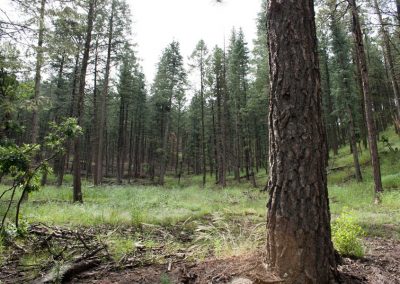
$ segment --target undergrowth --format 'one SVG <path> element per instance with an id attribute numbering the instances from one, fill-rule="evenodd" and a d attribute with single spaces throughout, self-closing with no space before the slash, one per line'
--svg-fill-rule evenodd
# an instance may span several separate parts
<path id="1" fill-rule="evenodd" d="M 99 236 L 109 247 L 111 255 L 116 262 L 138 251 L 142 245 L 149 250 L 155 249 L 162 241 L 164 253 L 174 254 L 184 250 L 186 259 L 201 259 L 211 255 L 220 257 L 241 254 L 257 249 L 265 240 L 265 219 L 267 194 L 251 187 L 250 183 L 245 181 L 238 185 L 233 183 L 232 176 L 228 181 L 228 187 L 224 189 L 218 188 L 214 183 L 215 177 L 207 176 L 208 183 L 204 189 L 201 185 L 201 176 L 184 176 L 179 184 L 173 176 L 168 176 L 164 187 L 125 184 L 121 186 L 113 185 L 98 187 L 91 186 L 89 181 L 85 181 L 83 190 L 84 204 L 71 204 L 72 191 L 69 185 L 71 176 L 67 176 L 66 185 L 60 188 L 48 186 L 30 195 L 29 200 L 22 208 L 22 218 L 29 223 L 41 223 L 72 228 L 91 227 L 97 228 Z M 368 150 L 362 149 L 360 159 L 364 181 L 358 184 L 353 178 L 352 158 L 348 147 L 341 148 L 337 157 L 331 156 L 329 167 L 338 169 L 329 172 L 328 179 L 333 236 L 336 248 L 343 247 L 342 253 L 360 256 L 362 251 L 348 239 L 347 231 L 351 229 L 357 232 L 360 225 L 366 236 L 377 236 L 400 239 L 400 160 L 381 142 L 379 146 L 382 165 L 382 180 L 385 191 L 380 205 L 373 205 L 373 182 Z M 400 148 L 400 140 L 392 129 L 384 133 L 394 148 Z M 257 175 L 257 181 L 261 189 L 267 180 L 266 172 L 262 170 Z M 148 253 L 144 256 L 150 261 L 166 261 L 155 254 Z M 131 235 L 119 232 L 121 228 L 134 228 L 135 233 Z M 0 244 L 0 255 L 7 253 L 7 247 Z M 5 211 L 5 204 L 0 203 L 0 215 Z M 355 252 L 349 251 L 347 246 L 355 248 Z M 350 220 L 346 213 L 352 211 Z M 0 191 L 7 187 L 0 184 Z M 107 232 L 115 232 L 109 236 Z"/>
<path id="2" fill-rule="evenodd" d="M 357 221 L 351 213 L 344 212 L 337 218 L 332 222 L 332 239 L 335 248 L 341 255 L 353 257 L 360 258 L 364 256 L 364 249 L 361 238 L 366 234 L 361 227 L 361 226 L 357 224 Z"/>

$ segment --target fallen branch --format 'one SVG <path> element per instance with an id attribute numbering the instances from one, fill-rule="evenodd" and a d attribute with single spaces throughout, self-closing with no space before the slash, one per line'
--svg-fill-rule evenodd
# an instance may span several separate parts
<path id="1" fill-rule="evenodd" d="M 34 284 L 55 283 L 60 280 L 64 283 L 72 278 L 77 275 L 92 268 L 97 266 L 101 263 L 101 259 L 95 259 L 91 260 L 87 260 L 76 263 L 69 263 L 61 266 L 60 269 L 52 269 L 50 272 L 40 279 L 33 282 Z"/>
<path id="2" fill-rule="evenodd" d="M 92 259 L 96 254 L 106 247 L 100 247 L 88 253 L 81 256 L 71 263 L 67 263 L 63 265 L 58 269 L 54 267 L 46 275 L 39 279 L 33 282 L 35 284 L 54 283 L 61 280 L 63 282 L 67 281 L 79 274 L 83 272 L 93 268 L 101 264 L 101 259 L 98 258 Z"/>

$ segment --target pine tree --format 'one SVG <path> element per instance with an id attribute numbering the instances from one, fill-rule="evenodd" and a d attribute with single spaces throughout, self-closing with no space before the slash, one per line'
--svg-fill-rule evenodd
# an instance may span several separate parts
<path id="1" fill-rule="evenodd" d="M 155 101 L 155 105 L 158 109 L 158 113 L 161 117 L 160 125 L 161 127 L 161 135 L 160 139 L 161 143 L 157 149 L 157 153 L 159 157 L 159 178 L 158 183 L 163 186 L 168 162 L 168 143 L 171 125 L 171 111 L 175 103 L 181 101 L 186 87 L 186 73 L 183 67 L 183 59 L 180 53 L 179 43 L 174 41 L 164 50 L 158 66 L 157 74 L 152 87 Z"/>
<path id="2" fill-rule="evenodd" d="M 270 58 L 271 91 L 269 129 L 270 141 L 270 170 L 268 212 L 267 219 L 267 253 L 266 260 L 269 268 L 285 279 L 289 283 L 329 283 L 335 280 L 337 272 L 330 230 L 330 218 L 326 171 L 327 160 L 325 131 L 322 116 L 320 80 L 313 1 L 303 0 L 295 3 L 287 1 L 270 1 L 268 8 L 268 31 Z"/>
<path id="3" fill-rule="evenodd" d="M 204 111 L 205 105 L 205 74 L 207 66 L 208 56 L 208 51 L 204 41 L 200 40 L 197 45 L 191 56 L 191 59 L 193 62 L 192 68 L 197 68 L 200 75 L 200 94 L 201 106 L 200 104 L 201 112 L 201 135 L 202 161 L 203 163 L 202 168 L 203 178 L 202 183 L 204 189 L 206 180 L 206 171 L 207 173 L 206 164 L 206 149 L 205 126 L 205 115 Z"/>

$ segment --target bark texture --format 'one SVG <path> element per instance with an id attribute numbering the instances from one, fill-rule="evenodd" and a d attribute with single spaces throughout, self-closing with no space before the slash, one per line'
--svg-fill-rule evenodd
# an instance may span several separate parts
<path id="1" fill-rule="evenodd" d="M 269 145 L 270 161 L 269 200 L 268 204 L 266 260 L 268 268 L 290 283 L 335 283 L 337 274 L 333 246 L 331 241 L 330 218 L 326 173 L 327 160 L 325 131 L 322 115 L 321 90 L 314 15 L 314 5 L 312 0 L 283 1 L 279 0 L 270 0 L 268 8 L 268 35 L 269 39 L 271 87 L 270 102 L 269 127 L 270 147 Z"/>

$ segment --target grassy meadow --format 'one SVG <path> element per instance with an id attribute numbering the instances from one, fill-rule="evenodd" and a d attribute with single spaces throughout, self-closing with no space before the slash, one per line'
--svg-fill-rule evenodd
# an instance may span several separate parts
<path id="1" fill-rule="evenodd" d="M 71 204 L 72 197 L 71 178 L 67 177 L 65 185 L 61 188 L 47 186 L 29 195 L 29 200 L 22 208 L 21 217 L 25 224 L 42 224 L 76 230 L 92 229 L 102 242 L 106 243 L 115 261 L 121 261 L 141 247 L 152 248 L 163 246 L 163 255 L 185 251 L 189 259 L 200 259 L 212 256 L 221 257 L 241 254 L 258 249 L 264 241 L 266 204 L 268 195 L 244 181 L 239 185 L 234 185 L 232 179 L 228 183 L 228 188 L 222 189 L 215 186 L 213 177 L 209 176 L 206 188 L 201 188 L 201 177 L 184 177 L 184 178 L 179 185 L 174 177 L 168 177 L 166 187 L 161 187 L 130 184 L 93 187 L 88 180 L 84 185 L 84 204 Z M 379 143 L 382 166 L 382 178 L 385 191 L 382 196 L 382 203 L 378 205 L 373 204 L 373 184 L 368 150 L 363 150 L 360 158 L 364 182 L 358 183 L 354 181 L 351 153 L 348 147 L 340 149 L 339 155 L 330 159 L 330 168 L 328 176 L 331 214 L 334 221 L 342 212 L 349 212 L 363 229 L 367 236 L 378 236 L 386 238 L 400 239 L 400 153 L 392 151 L 381 142 Z M 25 264 L 35 264 L 47 258 L 46 253 L 33 251 L 20 260 Z M 143 256 L 142 263 L 152 263 L 165 262 L 165 258 L 156 253 L 150 251 Z M 392 129 L 384 133 L 393 148 L 400 148 L 400 140 Z M 257 181 L 261 189 L 268 180 L 265 172 L 257 174 Z M 0 203 L 0 214 L 5 213 L 7 195 Z M 2 245 L 0 249 L 0 253 L 5 257 L 12 249 Z M 12 222 L 14 216 L 12 211 L 8 221 Z M 8 187 L 1 184 L 0 189 L 4 190 Z M 24 239 L 18 240 L 23 245 Z"/>

